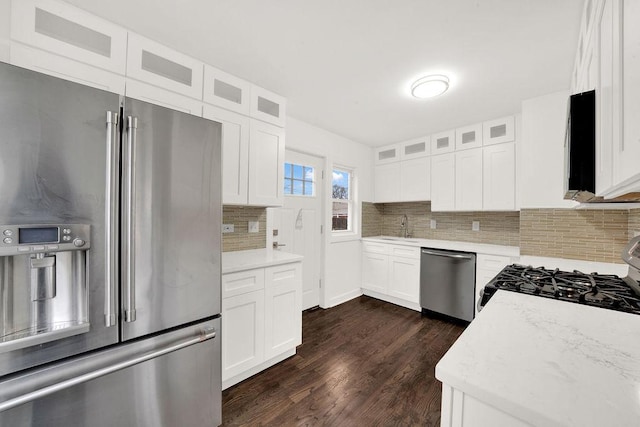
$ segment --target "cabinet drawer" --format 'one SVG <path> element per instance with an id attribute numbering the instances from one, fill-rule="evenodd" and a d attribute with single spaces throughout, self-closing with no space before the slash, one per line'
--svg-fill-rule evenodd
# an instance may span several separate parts
<path id="1" fill-rule="evenodd" d="M 262 289 L 264 289 L 265 279 L 265 273 L 264 269 L 255 269 L 235 273 L 231 273 L 222 275 L 222 298 L 238 295 Z"/>
<path id="2" fill-rule="evenodd" d="M 413 259 L 419 259 L 420 255 L 420 248 L 416 247 L 400 246 L 390 246 L 390 255 L 398 257 Z"/>
<path id="3" fill-rule="evenodd" d="M 380 243 L 370 242 L 365 241 L 364 243 L 363 241 L 363 251 L 369 253 L 384 254 L 388 254 L 389 252 L 389 245 Z"/>

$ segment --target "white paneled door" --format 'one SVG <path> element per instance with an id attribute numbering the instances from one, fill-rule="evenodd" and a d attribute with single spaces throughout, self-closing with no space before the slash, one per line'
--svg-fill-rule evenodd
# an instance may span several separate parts
<path id="1" fill-rule="evenodd" d="M 273 221 L 273 229 L 278 231 L 273 237 L 273 241 L 278 243 L 278 250 L 298 254 L 304 256 L 302 267 L 303 288 L 302 299 L 302 310 L 320 305 L 320 295 L 322 259 L 322 247 L 323 241 L 321 231 L 323 207 L 324 187 L 322 175 L 324 160 L 318 157 L 287 149 L 285 153 L 284 190 L 284 203 L 282 208 L 270 208 Z"/>

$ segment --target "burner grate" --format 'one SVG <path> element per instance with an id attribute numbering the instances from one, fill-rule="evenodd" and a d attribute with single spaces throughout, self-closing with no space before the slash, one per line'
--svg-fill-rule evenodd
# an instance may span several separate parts
<path id="1" fill-rule="evenodd" d="M 632 313 L 640 314 L 640 297 L 619 276 L 594 273 L 585 273 L 575 270 L 571 272 L 514 264 L 504 268 L 484 289 L 481 303 L 482 307 L 498 289 L 535 295 Z"/>

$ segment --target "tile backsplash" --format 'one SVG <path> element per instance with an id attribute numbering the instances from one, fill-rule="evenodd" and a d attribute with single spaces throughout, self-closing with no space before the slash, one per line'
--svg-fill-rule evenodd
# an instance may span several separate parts
<path id="1" fill-rule="evenodd" d="M 407 215 L 410 233 L 412 237 L 440 240 L 450 240 L 517 246 L 519 242 L 519 212 L 431 212 L 431 202 L 408 202 L 406 203 L 389 203 L 381 204 L 363 203 L 363 228 L 362 233 L 363 237 L 379 235 L 399 236 L 402 231 L 400 226 L 403 215 Z M 472 221 L 480 221 L 480 231 L 472 231 Z M 436 221 L 436 229 L 430 229 L 432 219 Z"/>
<path id="2" fill-rule="evenodd" d="M 399 236 L 402 231 L 400 227 L 402 216 L 407 214 L 409 225 L 409 231 L 413 237 L 443 240 L 451 240 L 516 246 L 520 246 L 521 255 L 553 257 L 602 262 L 623 263 L 620 255 L 629 238 L 640 233 L 640 209 L 622 210 L 584 209 L 524 209 L 519 212 L 431 212 L 430 202 L 413 202 L 409 203 L 388 203 L 382 204 L 362 203 L 362 237 L 381 235 Z M 480 221 L 480 231 L 471 231 L 472 221 Z M 436 229 L 430 229 L 430 219 L 436 220 Z"/>
<path id="3" fill-rule="evenodd" d="M 622 263 L 621 252 L 629 237 L 629 211 L 623 210 L 593 210 L 557 209 L 523 209 L 520 214 L 520 246 L 522 255 L 543 256 L 603 262 Z"/>
<path id="4" fill-rule="evenodd" d="M 227 252 L 254 249 L 266 248 L 266 208 L 260 207 L 230 206 L 225 205 L 223 208 L 223 224 L 234 224 L 234 233 L 222 233 L 222 251 Z M 248 221 L 259 221 L 259 233 L 248 233 Z"/>

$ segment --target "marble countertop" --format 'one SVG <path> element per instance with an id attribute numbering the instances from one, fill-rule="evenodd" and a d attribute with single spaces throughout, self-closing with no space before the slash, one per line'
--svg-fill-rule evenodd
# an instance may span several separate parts
<path id="1" fill-rule="evenodd" d="M 445 383 L 483 402 L 536 426 L 631 426 L 640 424 L 640 316 L 636 315 L 511 292 L 498 291 L 436 366 L 436 378 Z"/>
<path id="2" fill-rule="evenodd" d="M 303 260 L 303 256 L 271 249 L 255 249 L 250 250 L 227 252 L 222 252 L 222 274 L 225 274 L 259 268 L 289 263 Z"/>
<path id="3" fill-rule="evenodd" d="M 411 246 L 426 247 L 437 249 L 444 249 L 478 253 L 492 255 L 497 255 L 515 257 L 519 256 L 520 251 L 518 246 L 508 246 L 467 242 L 440 240 L 435 240 L 416 238 L 403 238 L 388 236 L 376 236 L 374 237 L 366 237 L 361 240 L 366 241 L 372 241 L 390 244 L 394 244 Z"/>

